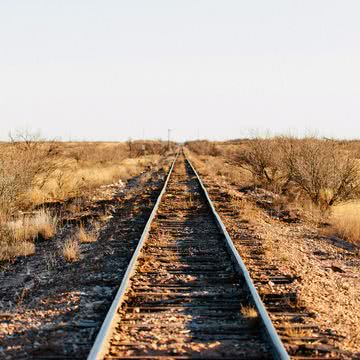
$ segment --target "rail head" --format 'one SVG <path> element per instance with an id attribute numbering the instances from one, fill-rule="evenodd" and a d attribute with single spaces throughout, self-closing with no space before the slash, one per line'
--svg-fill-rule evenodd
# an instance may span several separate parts
<path id="1" fill-rule="evenodd" d="M 123 300 L 131 278 L 135 272 L 137 260 L 148 235 L 152 223 L 157 211 L 163 195 L 165 192 L 176 161 L 179 155 L 177 152 L 169 170 L 164 184 L 145 226 L 137 246 L 131 258 L 130 262 L 113 301 L 110 308 L 100 329 L 93 345 L 87 358 L 87 360 L 99 360 L 103 358 L 108 350 L 109 346 L 109 341 L 115 325 L 115 321 L 119 316 L 117 311 Z"/>
<path id="2" fill-rule="evenodd" d="M 290 358 L 273 324 L 257 291 L 243 260 L 237 250 L 219 215 L 216 210 L 202 181 L 199 175 L 192 164 L 189 159 L 185 155 L 185 158 L 195 175 L 200 185 L 204 195 L 216 220 L 218 226 L 225 238 L 227 246 L 235 264 L 243 276 L 248 287 L 254 303 L 266 331 L 272 347 L 274 358 L 282 360 L 288 360 Z"/>

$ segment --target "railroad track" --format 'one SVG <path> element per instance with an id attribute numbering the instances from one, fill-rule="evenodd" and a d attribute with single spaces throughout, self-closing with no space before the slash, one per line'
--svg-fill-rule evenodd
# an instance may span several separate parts
<path id="1" fill-rule="evenodd" d="M 199 178 L 192 166 L 181 154 L 173 163 L 163 189 L 150 217 L 116 296 L 87 359 L 109 359 L 113 358 L 132 359 L 186 358 L 259 359 L 275 358 L 286 359 L 288 356 L 264 308 L 245 267 L 213 207 Z"/>
<path id="2" fill-rule="evenodd" d="M 199 177 L 182 153 L 175 159 L 156 204 L 150 217 L 111 307 L 100 330 L 90 353 L 87 359 L 183 359 L 190 358 L 253 359 L 288 358 L 287 353 L 277 334 L 259 297 L 244 265 L 213 206 Z"/>

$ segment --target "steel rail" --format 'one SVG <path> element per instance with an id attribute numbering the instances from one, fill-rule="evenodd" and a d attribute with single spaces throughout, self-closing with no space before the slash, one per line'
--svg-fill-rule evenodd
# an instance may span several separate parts
<path id="1" fill-rule="evenodd" d="M 176 161 L 179 154 L 177 154 L 169 170 L 166 180 L 144 229 L 141 237 L 124 276 L 111 306 L 96 338 L 93 346 L 88 356 L 87 360 L 101 360 L 106 354 L 110 345 L 109 341 L 117 321 L 120 317 L 117 311 L 123 300 L 126 291 L 136 268 L 137 259 L 146 240 L 153 220 L 155 216 L 162 198 L 165 192 Z M 269 338 L 273 354 L 276 359 L 286 360 L 290 358 L 275 329 L 270 319 L 244 263 L 236 249 L 220 217 L 216 211 L 205 187 L 201 179 L 189 159 L 185 156 L 187 162 L 194 173 L 213 214 L 217 225 L 225 237 L 227 246 L 231 257 L 237 270 L 244 278 L 249 290 L 256 308 Z"/>
<path id="2" fill-rule="evenodd" d="M 164 194 L 175 164 L 179 154 L 177 153 L 168 172 L 166 180 L 154 206 L 149 218 L 146 224 L 135 251 L 132 256 L 126 272 L 122 280 L 119 288 L 97 336 L 89 354 L 87 358 L 89 360 L 99 360 L 103 358 L 108 350 L 109 346 L 109 340 L 116 325 L 114 320 L 119 316 L 117 311 L 124 299 L 124 296 L 129 284 L 131 278 L 135 271 L 138 258 L 142 248 L 148 236 L 152 221 L 156 214 L 163 195 Z"/>
<path id="3" fill-rule="evenodd" d="M 186 160 L 197 178 L 206 199 L 216 220 L 217 225 L 225 237 L 227 246 L 230 254 L 236 267 L 241 274 L 243 276 L 251 294 L 252 298 L 271 343 L 274 357 L 281 360 L 286 360 L 290 358 L 273 324 L 258 293 L 247 269 L 232 240 L 214 206 L 202 181 L 200 177 L 188 158 L 184 155 Z"/>

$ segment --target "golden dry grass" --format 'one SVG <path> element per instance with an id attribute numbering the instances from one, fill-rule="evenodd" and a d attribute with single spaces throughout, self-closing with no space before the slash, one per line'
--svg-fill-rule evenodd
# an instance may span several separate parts
<path id="1" fill-rule="evenodd" d="M 13 238 L 17 241 L 21 242 L 26 241 L 33 241 L 35 238 L 40 237 L 45 240 L 47 240 L 54 236 L 56 231 L 56 227 L 57 219 L 50 214 L 47 210 L 42 209 L 33 216 L 25 217 L 7 223 L 8 228 L 11 230 Z"/>
<path id="2" fill-rule="evenodd" d="M 119 182 L 120 180 L 124 182 L 130 178 L 139 174 L 148 167 L 153 166 L 159 162 L 160 156 L 156 155 L 149 155 L 142 158 L 130 159 L 123 159 L 118 162 L 115 158 L 114 162 L 93 162 L 89 161 L 85 162 L 68 161 L 66 165 L 55 170 L 42 187 L 34 187 L 30 189 L 26 195 L 29 203 L 36 205 L 44 203 L 45 201 L 62 200 L 70 197 L 83 196 L 93 189 L 103 185 Z"/>
<path id="3" fill-rule="evenodd" d="M 77 231 L 75 236 L 79 241 L 81 243 L 91 243 L 96 241 L 97 239 L 97 235 L 95 231 L 90 231 L 85 229 L 83 225 L 80 225 L 80 226 Z"/>
<path id="4" fill-rule="evenodd" d="M 35 244 L 31 242 L 26 241 L 24 242 L 8 241 L 2 242 L 0 239 L 0 261 L 8 261 L 20 256 L 26 256 L 33 255 L 35 252 Z"/>
<path id="5" fill-rule="evenodd" d="M 339 237 L 354 243 L 360 244 L 360 202 L 351 202 L 345 204 L 339 205 L 334 207 L 332 214 L 330 218 L 331 226 L 330 232 Z"/>
<path id="6" fill-rule="evenodd" d="M 35 248 L 33 241 L 38 238 L 47 239 L 53 237 L 56 231 L 56 219 L 43 209 L 32 216 L 18 216 L 19 210 L 28 213 L 50 202 L 62 202 L 69 199 L 90 199 L 99 186 L 123 182 L 142 173 L 159 164 L 161 156 L 167 152 L 167 144 L 160 141 L 126 142 L 121 143 L 103 142 L 48 142 L 40 140 L 35 136 L 27 133 L 18 136 L 10 142 L 4 142 L 0 144 L 0 260 L 10 260 L 18 256 L 34 254 Z M 80 228 L 77 235 L 77 239 L 79 243 L 96 241 L 97 230 L 90 231 Z M 68 244 L 69 260 L 75 248 Z M 80 206 L 73 206 L 75 212 L 80 211 Z"/>
<path id="7" fill-rule="evenodd" d="M 292 324 L 286 324 L 284 328 L 284 335 L 288 337 L 294 337 L 298 338 L 310 336 L 311 334 L 311 330 L 307 329 L 302 329 L 304 328 L 297 327 Z"/>
<path id="8" fill-rule="evenodd" d="M 244 317 L 249 318 L 256 318 L 258 317 L 258 313 L 256 309 L 252 306 L 242 306 L 241 309 L 241 313 Z"/>
<path id="9" fill-rule="evenodd" d="M 1 229 L 0 234 L 0 261 L 11 260 L 18 256 L 27 256 L 35 253 L 35 249 L 34 240 L 38 238 L 45 240 L 52 238 L 56 232 L 57 219 L 51 215 L 47 210 L 40 210 L 39 212 L 31 216 L 22 217 L 11 221 L 3 221 L 0 225 Z"/>
<path id="10" fill-rule="evenodd" d="M 40 141 L 26 133 L 27 142 L 22 135 L 18 140 L 10 142 L 4 142 L 0 144 L 0 186 L 2 190 L 0 194 L 0 213 L 10 216 L 19 209 L 26 210 L 42 203 L 55 200 L 56 201 L 87 194 L 91 190 L 101 185 L 128 179 L 138 174 L 148 166 L 158 162 L 159 157 L 165 154 L 167 147 L 166 143 L 158 141 L 131 142 L 121 143 L 91 142 L 65 143 Z"/>
<path id="11" fill-rule="evenodd" d="M 64 259 L 68 262 L 74 262 L 79 260 L 80 256 L 80 251 L 79 244 L 77 240 L 77 239 L 71 237 L 66 240 L 63 245 L 62 249 L 62 253 L 64 257 Z"/>
<path id="12" fill-rule="evenodd" d="M 246 318 L 249 324 L 252 328 L 257 328 L 259 323 L 260 318 L 259 318 L 257 310 L 252 306 L 248 305 L 246 306 L 242 306 L 240 310 L 241 314 Z"/>

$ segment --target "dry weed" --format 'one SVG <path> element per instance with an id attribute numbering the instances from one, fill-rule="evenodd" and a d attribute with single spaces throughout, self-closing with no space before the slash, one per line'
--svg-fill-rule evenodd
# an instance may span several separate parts
<path id="1" fill-rule="evenodd" d="M 288 337 L 303 338 L 311 335 L 311 330 L 307 329 L 300 328 L 290 324 L 286 324 L 284 328 L 284 335 Z"/>
<path id="2" fill-rule="evenodd" d="M 257 311 L 253 306 L 248 305 L 246 306 L 242 306 L 240 310 L 241 314 L 248 320 L 251 327 L 257 327 L 258 324 L 260 319 Z"/>
<path id="3" fill-rule="evenodd" d="M 256 222 L 257 220 L 261 216 L 260 214 L 260 210 L 254 205 L 250 202 L 244 199 L 239 202 L 239 206 L 240 206 L 238 209 L 240 213 L 240 217 L 242 221 L 250 223 Z"/>
<path id="4" fill-rule="evenodd" d="M 54 236 L 56 229 L 57 219 L 51 215 L 48 211 L 43 209 L 41 210 L 33 216 L 20 218 L 15 221 L 10 221 L 7 225 L 11 231 L 14 239 L 19 242 L 24 241 L 32 241 L 39 237 L 42 239 L 47 240 Z"/>
<path id="5" fill-rule="evenodd" d="M 360 202 L 353 202 L 351 203 L 345 204 L 337 206 L 333 209 L 333 212 L 330 218 L 331 227 L 327 232 L 332 235 L 334 235 L 354 243 L 360 244 Z"/>
<path id="6" fill-rule="evenodd" d="M 97 235 L 95 231 L 90 231 L 85 229 L 83 225 L 80 225 L 75 236 L 80 242 L 81 243 L 91 243 L 96 241 L 97 239 Z"/>
<path id="7" fill-rule="evenodd" d="M 241 313 L 244 317 L 249 318 L 254 318 L 258 317 L 258 314 L 256 309 L 252 306 L 242 306 L 241 309 Z"/>
<path id="8" fill-rule="evenodd" d="M 20 256 L 29 256 L 34 254 L 35 252 L 35 244 L 27 241 L 23 242 L 9 241 L 8 239 L 3 242 L 1 238 L 0 240 L 0 261 L 8 261 Z"/>
<path id="9" fill-rule="evenodd" d="M 40 238 L 44 240 L 47 240 L 53 237 L 56 231 L 56 217 L 53 217 L 47 210 L 42 210 L 34 215 L 20 218 L 11 221 L 7 221 L 3 219 L 0 223 L 0 261 L 8 261 L 20 256 L 27 256 L 35 253 L 35 249 L 34 240 Z"/>
<path id="10" fill-rule="evenodd" d="M 65 242 L 62 248 L 62 251 L 64 258 L 67 262 L 74 262 L 79 260 L 80 256 L 80 251 L 79 244 L 77 240 L 73 238 L 68 238 Z"/>

